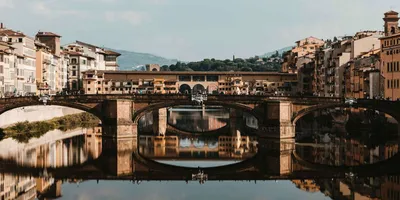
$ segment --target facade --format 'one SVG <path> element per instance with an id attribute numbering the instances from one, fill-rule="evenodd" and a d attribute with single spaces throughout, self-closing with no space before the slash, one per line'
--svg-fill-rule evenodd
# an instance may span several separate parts
<path id="1" fill-rule="evenodd" d="M 227 94 L 262 94 L 279 94 L 278 89 L 286 85 L 294 84 L 298 81 L 296 74 L 292 74 L 271 72 L 177 72 L 163 71 L 159 72 L 155 71 L 148 72 L 138 71 L 112 71 L 90 70 L 83 73 L 83 86 L 85 94 L 105 94 L 156 93 L 164 94 L 173 93 L 190 93 Z"/>
<path id="2" fill-rule="evenodd" d="M 310 37 L 303 39 L 296 42 L 296 48 L 295 46 L 292 50 L 292 52 L 297 54 L 298 57 L 301 57 L 308 54 L 314 54 L 316 50 L 320 47 L 324 45 L 325 42 L 323 40 L 313 37 Z"/>
<path id="3" fill-rule="evenodd" d="M 11 79 L 13 79 L 13 83 L 14 87 L 13 91 L 14 95 L 21 95 L 36 94 L 36 50 L 33 38 L 27 36 L 21 32 L 12 30 L 6 28 L 2 25 L 0 29 L 1 40 L 9 42 L 14 49 L 14 54 L 16 55 L 16 59 L 14 56 L 14 60 L 10 61 L 14 65 L 13 70 L 10 70 L 11 75 Z"/>
<path id="4" fill-rule="evenodd" d="M 113 71 L 118 69 L 117 58 L 120 54 L 115 52 L 98 47 L 93 45 L 78 41 L 77 42 L 64 46 L 64 53 L 69 56 L 68 77 L 68 81 L 67 86 L 68 90 L 75 91 L 81 91 L 83 86 L 82 77 L 82 73 L 89 70 L 109 70 Z"/>
<path id="5" fill-rule="evenodd" d="M 390 11 L 386 13 L 383 19 L 384 21 L 385 32 L 385 36 L 381 38 L 381 54 L 380 54 L 382 70 L 382 74 L 385 79 L 384 90 L 384 97 L 390 99 L 395 100 L 400 98 L 400 30 L 398 22 L 399 21 L 398 12 Z"/>
<path id="6" fill-rule="evenodd" d="M 5 97 L 11 94 L 14 90 L 15 89 L 14 84 L 15 77 L 12 75 L 16 74 L 14 72 L 14 61 L 16 57 L 14 53 L 14 49 L 11 45 L 11 44 L 3 40 L 0 40 L 0 98 Z"/>
<path id="7" fill-rule="evenodd" d="M 7 89 L 5 86 L 5 91 L 13 94 L 14 95 L 27 95 L 36 93 L 36 50 L 33 38 L 27 36 L 21 32 L 8 29 L 1 25 L 0 30 L 0 36 L 2 41 L 7 42 L 12 46 L 14 56 L 9 56 L 8 63 L 11 67 L 9 69 L 11 83 L 6 83 L 9 84 Z"/>
<path id="8" fill-rule="evenodd" d="M 37 49 L 36 54 L 36 75 L 37 93 L 40 94 L 40 93 L 48 91 L 48 92 L 52 93 L 56 92 L 56 67 L 54 60 L 53 54 L 50 52 L 50 48 L 44 44 L 39 42 L 35 42 L 36 48 Z"/>
<path id="9" fill-rule="evenodd" d="M 52 93 L 57 92 L 61 92 L 67 88 L 67 81 L 68 59 L 68 55 L 63 53 L 61 50 L 60 40 L 61 36 L 57 34 L 50 32 L 43 32 L 41 31 L 36 34 L 36 38 L 37 42 L 45 45 L 47 49 L 47 54 L 49 54 L 51 71 L 49 77 L 50 81 L 45 82 L 42 80 L 38 81 L 38 88 L 41 90 L 46 89 Z M 42 73 L 40 70 L 44 68 L 38 68 L 41 66 L 41 62 L 38 61 L 37 65 L 37 75 Z M 37 58 L 42 59 L 38 53 L 37 54 Z M 45 72 L 49 73 L 49 70 Z M 53 74 L 54 71 L 54 76 Z"/>

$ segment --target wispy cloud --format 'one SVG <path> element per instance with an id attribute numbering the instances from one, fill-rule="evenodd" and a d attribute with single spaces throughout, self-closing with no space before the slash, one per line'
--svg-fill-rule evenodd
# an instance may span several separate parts
<path id="1" fill-rule="evenodd" d="M 0 8 L 14 8 L 13 0 L 0 0 Z"/>
<path id="2" fill-rule="evenodd" d="M 67 8 L 63 9 L 56 8 L 56 6 L 52 6 L 51 4 L 52 2 L 41 1 L 37 1 L 33 3 L 32 7 L 31 7 L 34 14 L 55 17 L 63 16 L 67 15 L 78 16 L 82 17 L 82 15 L 83 13 L 77 10 L 72 10 Z"/>
<path id="3" fill-rule="evenodd" d="M 105 19 L 110 22 L 120 21 L 124 21 L 129 23 L 132 25 L 137 26 L 142 24 L 145 22 L 150 20 L 150 17 L 148 13 L 147 12 L 137 11 L 125 11 L 119 12 L 111 11 L 107 11 L 105 14 Z"/>

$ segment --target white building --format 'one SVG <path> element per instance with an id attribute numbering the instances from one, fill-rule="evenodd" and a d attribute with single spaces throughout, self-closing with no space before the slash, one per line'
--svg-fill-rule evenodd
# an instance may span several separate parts
<path id="1" fill-rule="evenodd" d="M 0 29 L 1 40 L 9 42 L 14 49 L 14 54 L 16 55 L 16 59 L 12 60 L 9 60 L 9 64 L 14 67 L 10 67 L 10 77 L 14 82 L 14 90 L 13 92 L 17 95 L 21 95 L 32 94 L 36 93 L 36 85 L 35 81 L 36 77 L 36 50 L 33 38 L 27 36 L 21 32 L 7 29 L 2 26 Z"/>

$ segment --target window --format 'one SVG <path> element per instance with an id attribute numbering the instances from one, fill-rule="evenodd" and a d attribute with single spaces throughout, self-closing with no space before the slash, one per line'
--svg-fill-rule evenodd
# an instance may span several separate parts
<path id="1" fill-rule="evenodd" d="M 91 81 L 88 81 L 88 84 L 91 84 Z"/>
<path id="2" fill-rule="evenodd" d="M 72 64 L 77 64 L 77 59 L 76 58 L 72 58 L 71 63 Z M 75 66 L 74 65 L 74 67 L 75 67 Z"/>
<path id="3" fill-rule="evenodd" d="M 72 76 L 76 76 L 76 71 L 74 69 L 72 72 Z"/>
<path id="4" fill-rule="evenodd" d="M 21 43 L 23 42 L 23 39 L 22 38 L 18 38 L 18 42 Z"/>
<path id="5" fill-rule="evenodd" d="M 387 88 L 390 88 L 390 80 L 387 80 Z"/>
<path id="6" fill-rule="evenodd" d="M 105 88 L 105 91 L 108 91 L 108 88 Z"/>
<path id="7" fill-rule="evenodd" d="M 92 90 L 90 89 L 92 88 L 88 88 L 88 91 Z"/>
<path id="8" fill-rule="evenodd" d="M 100 80 L 99 82 L 98 80 L 97 84 L 101 84 Z"/>
<path id="9" fill-rule="evenodd" d="M 0 73 L 4 73 L 3 70 L 3 65 L 0 65 Z"/>
<path id="10" fill-rule="evenodd" d="M 98 88 L 98 91 L 102 90 L 100 89 L 102 88 Z"/>
<path id="11" fill-rule="evenodd" d="M 86 65 L 86 60 L 82 60 L 82 64 Z"/>

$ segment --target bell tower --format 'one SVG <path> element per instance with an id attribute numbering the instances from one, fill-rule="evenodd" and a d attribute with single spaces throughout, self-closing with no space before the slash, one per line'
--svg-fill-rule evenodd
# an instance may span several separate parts
<path id="1" fill-rule="evenodd" d="M 385 29 L 385 36 L 390 36 L 396 34 L 400 32 L 399 29 L 399 25 L 398 21 L 399 21 L 398 13 L 394 11 L 389 11 L 384 14 L 385 16 L 383 19 L 385 23 L 384 27 Z"/>

